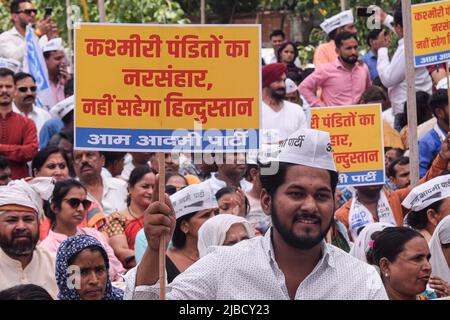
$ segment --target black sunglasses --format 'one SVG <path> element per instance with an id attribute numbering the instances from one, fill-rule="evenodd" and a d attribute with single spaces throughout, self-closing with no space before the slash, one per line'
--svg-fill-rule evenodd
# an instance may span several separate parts
<path id="1" fill-rule="evenodd" d="M 28 90 L 29 89 L 32 93 L 33 91 L 33 93 L 37 91 L 37 86 L 33 86 L 29 87 L 18 87 L 18 90 L 23 93 L 27 92 Z"/>
<path id="2" fill-rule="evenodd" d="M 33 12 L 36 16 L 37 12 L 37 9 L 26 9 L 24 10 L 19 10 L 15 12 L 18 13 L 25 13 L 27 15 L 31 15 Z"/>
<path id="3" fill-rule="evenodd" d="M 77 198 L 71 198 L 69 199 L 64 199 L 73 209 L 77 209 L 78 208 L 81 203 L 86 211 L 90 206 L 92 202 L 91 201 L 87 199 L 81 200 Z"/>

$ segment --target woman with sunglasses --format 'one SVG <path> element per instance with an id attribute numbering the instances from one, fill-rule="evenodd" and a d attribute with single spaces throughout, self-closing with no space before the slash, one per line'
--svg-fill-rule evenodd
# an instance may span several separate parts
<path id="1" fill-rule="evenodd" d="M 50 217 L 51 225 L 48 235 L 40 244 L 40 246 L 52 252 L 56 253 L 61 243 L 69 237 L 82 234 L 90 235 L 98 240 L 104 247 L 108 255 L 110 263 L 109 273 L 112 281 L 117 281 L 121 280 L 120 274 L 125 271 L 122 265 L 115 255 L 113 249 L 109 246 L 108 241 L 104 235 L 94 228 L 84 227 L 78 227 L 85 218 L 87 209 L 91 206 L 91 202 L 86 199 L 87 193 L 85 188 L 80 182 L 71 179 L 62 181 L 56 183 L 51 199 L 50 205 L 51 211 Z"/>

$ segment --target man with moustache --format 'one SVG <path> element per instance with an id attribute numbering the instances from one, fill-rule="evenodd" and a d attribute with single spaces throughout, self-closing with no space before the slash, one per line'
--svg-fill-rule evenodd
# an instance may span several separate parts
<path id="1" fill-rule="evenodd" d="M 7 186 L 0 186 L 0 291 L 12 287 L 23 284 L 34 284 L 43 288 L 49 292 L 55 300 L 58 292 L 55 276 L 55 256 L 51 253 L 37 246 L 36 245 L 39 239 L 39 216 L 43 215 L 42 201 L 35 191 L 38 187 L 42 190 L 48 189 L 51 178 L 39 178 L 34 179 L 27 183 L 22 180 L 12 183 Z"/>
<path id="2" fill-rule="evenodd" d="M 332 153 L 329 133 L 308 129 L 300 129 L 281 142 L 278 158 L 269 164 L 278 166 L 278 170 L 269 170 L 272 174 L 262 171 L 261 180 L 263 188 L 260 198 L 263 211 L 272 217 L 273 227 L 262 237 L 256 237 L 229 247 L 225 246 L 219 247 L 195 263 L 167 286 L 167 299 L 231 300 L 236 299 L 248 300 L 327 299 L 364 299 L 368 300 L 387 299 L 387 295 L 377 271 L 373 267 L 350 256 L 340 249 L 325 243 L 324 239 L 334 219 L 334 194 L 338 179 Z M 158 273 L 160 237 L 164 233 L 168 242 L 175 226 L 175 212 L 167 196 L 164 204 L 158 201 L 158 192 L 153 192 L 154 201 L 145 212 L 144 229 L 148 243 L 148 247 L 140 264 L 127 273 L 125 299 L 158 299 L 159 295 Z"/>
<path id="3" fill-rule="evenodd" d="M 302 108 L 295 104 L 285 100 L 286 92 L 286 86 L 285 82 L 286 78 L 287 68 L 284 63 L 275 63 L 262 67 L 262 114 L 261 137 L 262 144 L 266 145 L 277 144 L 291 134 L 299 129 L 307 127 L 307 123 L 306 116 Z"/>
<path id="4" fill-rule="evenodd" d="M 13 107 L 13 111 L 24 116 L 25 117 L 31 119 L 35 123 L 37 130 L 38 138 L 40 133 L 41 129 L 46 121 L 53 119 L 49 112 L 43 109 L 36 106 L 35 102 L 37 94 L 37 86 L 34 77 L 30 74 L 22 72 L 14 74 L 14 78 L 16 85 L 16 89 L 14 99 Z"/>
<path id="5" fill-rule="evenodd" d="M 360 101 L 361 96 L 366 89 L 371 85 L 370 74 L 367 65 L 363 62 L 358 60 L 358 42 L 354 33 L 342 32 L 337 35 L 335 40 L 338 57 L 334 62 L 326 64 L 316 70 L 300 84 L 299 91 L 312 107 L 333 106 L 340 106 L 356 104 Z M 318 87 L 322 89 L 320 99 L 316 94 Z"/>
<path id="6" fill-rule="evenodd" d="M 8 159 L 11 170 L 11 177 L 13 180 L 23 178 L 29 176 L 29 170 L 27 162 L 32 160 L 38 150 L 38 144 L 36 127 L 33 121 L 14 112 L 12 106 L 15 90 L 14 73 L 8 69 L 0 68 L 0 154 Z"/>
<path id="7" fill-rule="evenodd" d="M 101 152 L 88 150 L 74 150 L 73 155 L 74 168 L 76 175 L 88 191 L 87 199 L 96 203 L 97 203 L 102 210 L 104 215 L 108 216 L 112 213 L 126 209 L 126 202 L 127 194 L 126 182 L 120 179 L 109 177 L 104 177 L 101 175 L 102 169 L 105 163 L 105 157 Z"/>

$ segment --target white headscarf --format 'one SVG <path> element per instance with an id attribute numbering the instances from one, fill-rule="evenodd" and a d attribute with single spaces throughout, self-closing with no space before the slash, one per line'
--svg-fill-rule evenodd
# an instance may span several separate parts
<path id="1" fill-rule="evenodd" d="M 450 216 L 446 216 L 437 226 L 429 243 L 431 256 L 430 263 L 432 267 L 432 274 L 441 278 L 450 284 L 450 267 L 447 262 L 443 253 L 441 244 L 450 244 Z"/>
<path id="2" fill-rule="evenodd" d="M 372 234 L 378 231 L 382 231 L 387 227 L 394 227 L 394 225 L 388 223 L 382 222 L 373 223 L 367 224 L 358 236 L 354 244 L 349 253 L 349 254 L 358 259 L 367 263 L 366 253 L 368 252 L 370 248 L 369 246 L 371 239 Z"/>
<path id="3" fill-rule="evenodd" d="M 9 205 L 18 205 L 27 207 L 32 209 L 40 216 L 44 215 L 43 208 L 43 200 L 48 200 L 52 194 L 54 187 L 54 182 L 53 178 L 47 177 L 40 177 L 25 181 L 24 179 L 11 181 L 7 186 L 0 186 L 0 206 Z"/>
<path id="4" fill-rule="evenodd" d="M 244 226 L 247 232 L 248 237 L 250 238 L 254 237 L 254 233 L 252 228 L 250 224 L 247 220 L 242 217 L 237 216 L 229 214 L 219 214 L 209 219 L 199 228 L 198 235 L 198 246 L 199 256 L 202 257 L 208 253 L 212 246 L 221 246 L 225 242 L 226 234 L 232 225 L 240 223 Z"/>

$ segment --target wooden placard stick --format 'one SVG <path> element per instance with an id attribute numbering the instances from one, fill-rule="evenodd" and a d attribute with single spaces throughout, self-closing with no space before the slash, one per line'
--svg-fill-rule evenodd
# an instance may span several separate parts
<path id="1" fill-rule="evenodd" d="M 159 271 L 160 293 L 160 300 L 165 300 L 166 296 L 166 239 L 166 235 L 163 234 L 160 239 L 159 256 Z M 158 199 L 160 203 L 165 203 L 165 156 L 164 152 L 158 152 L 158 158 L 159 188 L 159 199 Z"/>

